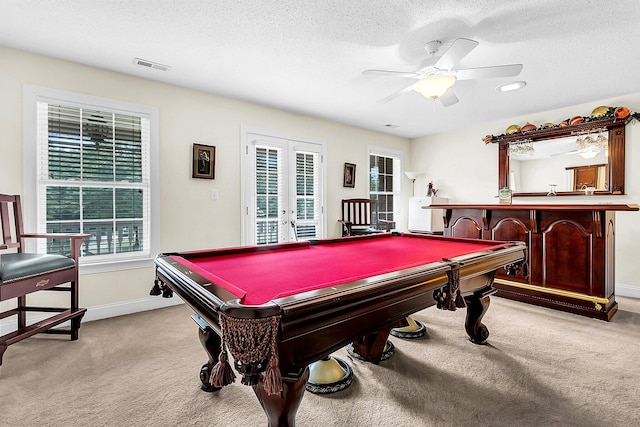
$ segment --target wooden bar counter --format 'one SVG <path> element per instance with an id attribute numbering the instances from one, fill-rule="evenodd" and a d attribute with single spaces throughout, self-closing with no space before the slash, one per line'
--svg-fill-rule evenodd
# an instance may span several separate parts
<path id="1" fill-rule="evenodd" d="M 639 211 L 638 205 L 615 204 L 486 204 L 443 204 L 426 207 L 443 209 L 445 236 L 525 242 L 528 249 L 527 264 L 516 276 L 509 276 L 504 269 L 497 272 L 494 287 L 499 289 L 498 296 L 605 320 L 609 320 L 617 310 L 615 298 L 615 211 Z"/>

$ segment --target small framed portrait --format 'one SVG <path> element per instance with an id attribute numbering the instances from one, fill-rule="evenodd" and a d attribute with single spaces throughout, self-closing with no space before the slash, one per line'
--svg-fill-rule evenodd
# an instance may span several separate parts
<path id="1" fill-rule="evenodd" d="M 354 164 L 349 163 L 345 163 L 344 168 L 343 188 L 344 187 L 348 187 L 353 188 L 355 187 L 356 165 Z"/>
<path id="2" fill-rule="evenodd" d="M 192 178 L 215 179 L 215 147 L 206 145 L 197 144 L 193 144 L 193 153 Z"/>

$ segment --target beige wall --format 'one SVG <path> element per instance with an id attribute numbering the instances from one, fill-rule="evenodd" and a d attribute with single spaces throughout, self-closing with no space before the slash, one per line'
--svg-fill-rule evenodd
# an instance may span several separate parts
<path id="1" fill-rule="evenodd" d="M 577 115 L 588 116 L 596 106 L 627 106 L 633 111 L 640 111 L 640 93 L 627 96 L 602 100 L 575 106 L 488 123 L 453 132 L 418 138 L 412 141 L 412 161 L 405 166 L 411 170 L 424 171 L 425 176 L 416 181 L 416 195 L 419 188 L 424 189 L 428 180 L 433 180 L 436 187 L 441 189 L 440 195 L 450 198 L 450 203 L 496 203 L 498 181 L 497 144 L 484 144 L 483 139 L 487 134 L 500 135 L 511 124 L 525 125 L 526 121 L 537 124 L 548 122 L 556 123 Z M 640 247 L 640 212 L 617 212 L 616 217 L 616 293 L 640 298 L 640 266 L 636 255 Z M 626 195 L 614 196 L 594 196 L 515 198 L 514 203 L 640 203 L 640 124 L 634 121 L 626 127 L 626 156 L 625 175 Z"/>
<path id="2" fill-rule="evenodd" d="M 23 168 L 22 97 L 23 83 L 157 107 L 160 112 L 160 172 L 161 252 L 240 245 L 240 128 L 244 126 L 327 142 L 327 236 L 338 236 L 339 200 L 346 197 L 364 197 L 367 193 L 367 145 L 389 148 L 403 152 L 405 169 L 427 173 L 416 181 L 416 195 L 424 194 L 427 181 L 433 180 L 441 195 L 451 198 L 451 202 L 495 202 L 497 182 L 497 145 L 485 145 L 481 139 L 488 134 L 500 134 L 511 124 L 556 122 L 575 115 L 588 115 L 597 105 L 625 105 L 635 112 L 640 109 L 640 94 L 476 126 L 455 132 L 418 138 L 413 141 L 253 104 L 123 75 L 28 53 L 0 47 L 0 135 L 0 193 L 23 194 Z M 150 268 L 98 274 L 82 274 L 80 298 L 82 306 L 89 308 L 88 319 L 130 312 L 142 307 L 151 308 L 162 304 L 159 299 L 147 297 L 154 271 Z M 616 274 L 617 293 L 640 297 L 640 264 L 634 260 L 640 238 L 640 213 L 618 213 Z M 627 127 L 627 195 L 612 197 L 571 198 L 571 202 L 640 203 L 640 173 L 631 166 L 640 164 L 640 130 L 636 124 Z M 192 179 L 190 167 L 191 145 L 195 142 L 217 146 L 216 177 L 214 181 Z M 358 164 L 355 190 L 342 187 L 343 162 Z M 405 204 L 411 192 L 411 183 L 404 179 L 398 227 L 404 230 L 406 221 Z M 210 189 L 219 190 L 219 201 L 210 200 Z M 540 203 L 540 198 L 521 201 Z"/>
<path id="3" fill-rule="evenodd" d="M 285 135 L 324 141 L 327 147 L 327 197 L 326 216 L 328 237 L 337 236 L 341 198 L 368 196 L 367 145 L 394 149 L 402 152 L 405 160 L 409 158 L 409 140 L 231 99 L 97 69 L 15 50 L 0 47 L 0 134 L 0 193 L 23 194 L 23 142 L 22 127 L 23 83 L 107 98 L 159 108 L 160 126 L 160 251 L 176 251 L 239 245 L 241 237 L 240 206 L 240 148 L 241 126 L 271 131 Z M 148 293 L 154 277 L 152 268 L 109 273 L 81 275 L 80 304 L 96 312 L 105 307 L 120 307 L 114 311 L 123 315 L 132 302 L 149 301 Z M 191 147 L 194 142 L 216 146 L 216 179 L 212 181 L 191 178 Z M 355 189 L 342 187 L 344 162 L 354 163 L 358 166 Z M 403 201 L 410 195 L 410 182 L 403 182 Z M 219 200 L 213 202 L 210 195 L 212 189 L 219 190 Z M 54 297 L 33 296 L 37 299 Z M 398 225 L 404 228 L 404 219 Z"/>

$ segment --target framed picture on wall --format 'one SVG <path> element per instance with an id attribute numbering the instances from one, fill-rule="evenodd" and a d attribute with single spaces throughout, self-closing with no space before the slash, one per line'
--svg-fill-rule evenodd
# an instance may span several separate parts
<path id="1" fill-rule="evenodd" d="M 356 165 L 354 164 L 349 163 L 345 163 L 344 168 L 344 173 L 343 186 L 346 187 L 354 188 L 355 186 L 355 181 Z"/>
<path id="2" fill-rule="evenodd" d="M 215 179 L 215 147 L 206 145 L 197 144 L 193 143 L 192 178 Z"/>

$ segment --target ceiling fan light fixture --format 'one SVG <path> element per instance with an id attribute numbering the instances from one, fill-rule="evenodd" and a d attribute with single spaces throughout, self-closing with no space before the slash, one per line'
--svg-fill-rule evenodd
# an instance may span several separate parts
<path id="1" fill-rule="evenodd" d="M 525 87 L 527 83 L 523 81 L 519 81 L 515 82 L 512 82 L 501 85 L 497 87 L 496 86 L 496 91 L 501 92 L 506 92 L 518 90 Z"/>
<path id="2" fill-rule="evenodd" d="M 585 159 L 591 159 L 597 156 L 600 152 L 600 150 L 596 147 L 593 146 L 589 146 L 583 150 L 578 154 Z"/>
<path id="3" fill-rule="evenodd" d="M 428 98 L 436 99 L 442 96 L 450 88 L 455 84 L 456 80 L 454 75 L 432 75 L 420 80 L 413 85 L 413 90 L 420 93 L 424 96 Z"/>

